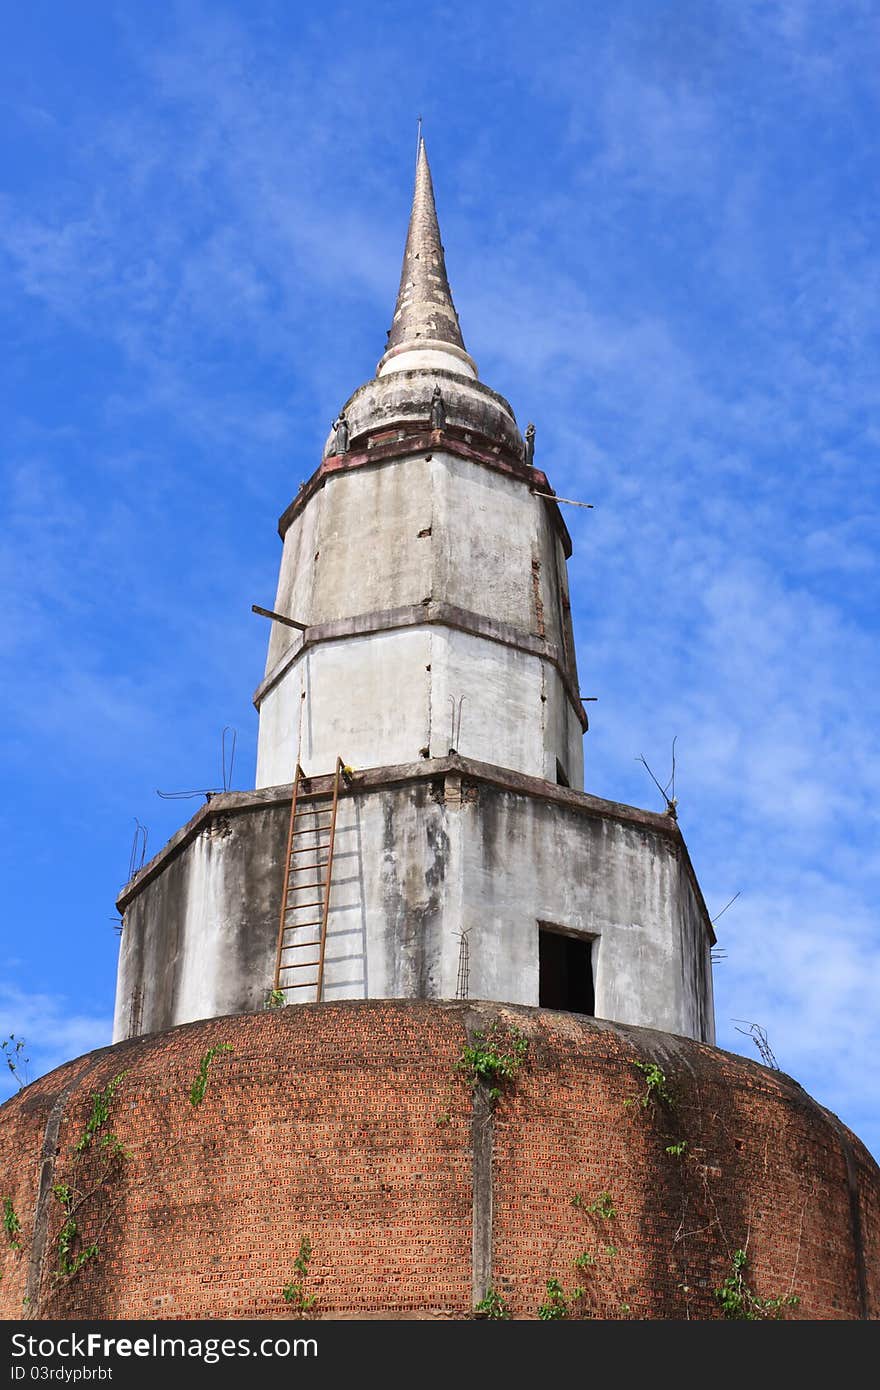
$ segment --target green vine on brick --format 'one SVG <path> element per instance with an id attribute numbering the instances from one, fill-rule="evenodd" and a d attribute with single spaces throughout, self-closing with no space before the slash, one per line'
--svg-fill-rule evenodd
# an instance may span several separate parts
<path id="1" fill-rule="evenodd" d="M 599 1280 L 602 1286 L 608 1273 L 608 1267 L 603 1271 L 600 1266 L 600 1260 L 614 1261 L 619 1249 L 614 1243 L 597 1241 L 593 1249 L 582 1249 L 573 1260 L 573 1267 L 582 1277 L 589 1275 L 588 1286 L 580 1282 L 569 1294 L 555 1275 L 547 1281 L 545 1300 L 538 1307 L 538 1317 L 542 1320 L 560 1319 L 584 1315 L 584 1301 L 590 1291 L 596 1296 L 601 1292 L 595 1281 Z M 596 1219 L 593 1225 L 593 1234 L 597 1235 L 602 1223 L 615 1219 L 618 1214 L 611 1191 L 602 1190 L 591 1201 L 581 1192 L 576 1191 L 571 1194 L 571 1206 Z"/>
<path id="2" fill-rule="evenodd" d="M 197 1107 L 202 1103 L 207 1089 L 209 1068 L 215 1057 L 223 1052 L 230 1052 L 234 1050 L 229 1043 L 220 1043 L 210 1048 L 201 1059 L 197 1076 L 189 1091 L 189 1099 L 193 1107 Z"/>
<path id="3" fill-rule="evenodd" d="M 509 1320 L 511 1315 L 507 1302 L 499 1292 L 490 1285 L 485 1295 L 475 1306 L 474 1313 L 477 1318 L 500 1320 Z"/>
<path id="4" fill-rule="evenodd" d="M 545 1286 L 545 1300 L 538 1308 L 537 1313 L 539 1320 L 555 1320 L 568 1319 L 586 1297 L 588 1291 L 585 1285 L 579 1284 L 574 1287 L 570 1294 L 566 1293 L 559 1279 L 554 1276 L 548 1279 Z M 583 1251 L 573 1260 L 573 1266 L 583 1273 L 594 1268 L 596 1264 L 596 1256 L 588 1251 Z M 604 1251 L 607 1247 L 600 1247 Z"/>
<path id="5" fill-rule="evenodd" d="M 270 1010 L 286 1006 L 286 996 L 284 990 L 278 989 L 270 989 L 267 994 L 265 1005 L 266 1009 Z"/>
<path id="6" fill-rule="evenodd" d="M 92 1093 L 92 1109 L 83 1132 L 74 1147 L 74 1152 L 78 1154 L 85 1153 L 108 1120 L 114 1094 L 127 1074 L 125 1070 L 111 1080 L 102 1091 Z M 103 1147 L 109 1149 L 122 1148 L 115 1135 L 107 1134 L 101 1136 L 100 1142 Z"/>
<path id="7" fill-rule="evenodd" d="M 538 1306 L 537 1315 L 540 1320 L 559 1320 L 569 1318 L 570 1303 L 558 1279 L 552 1276 L 546 1281 L 545 1290 L 545 1301 Z"/>
<path id="8" fill-rule="evenodd" d="M 19 1236 L 21 1229 L 21 1223 L 17 1215 L 11 1198 L 7 1195 L 3 1200 L 3 1228 L 10 1246 L 14 1250 L 20 1250 Z"/>
<path id="9" fill-rule="evenodd" d="M 116 1076 L 101 1090 L 91 1093 L 91 1109 L 80 1137 L 72 1146 L 73 1166 L 69 1181 L 55 1182 L 52 1191 L 64 1214 L 56 1245 L 57 1263 L 53 1275 L 56 1282 L 69 1280 L 98 1255 L 100 1233 L 109 1218 L 107 1213 L 98 1231 L 88 1243 L 84 1243 L 79 1214 L 92 1197 L 103 1191 L 110 1176 L 121 1161 L 130 1156 L 120 1140 L 107 1126 L 116 1092 L 128 1073 L 124 1071 Z M 103 1159 L 103 1167 L 90 1174 L 90 1186 L 84 1186 L 80 1173 L 90 1151 Z"/>
<path id="10" fill-rule="evenodd" d="M 474 1089 L 481 1085 L 485 1086 L 488 1098 L 493 1105 L 501 1095 L 503 1085 L 514 1080 L 524 1062 L 528 1048 L 528 1040 L 515 1026 L 507 1028 L 495 1021 L 486 1032 L 475 1032 L 473 1045 L 465 1045 L 455 1069 L 462 1073 Z"/>
<path id="11" fill-rule="evenodd" d="M 734 1252 L 730 1271 L 720 1287 L 715 1289 L 715 1297 L 721 1306 L 723 1316 L 728 1319 L 745 1320 L 779 1319 L 783 1314 L 783 1309 L 797 1307 L 801 1299 L 796 1295 L 779 1296 L 772 1298 L 761 1298 L 745 1283 L 748 1260 L 746 1250 L 739 1249 Z"/>
<path id="12" fill-rule="evenodd" d="M 98 1255 L 98 1245 L 96 1240 L 87 1246 L 82 1246 L 77 1250 L 75 1246 L 80 1234 L 77 1220 L 73 1213 L 75 1206 L 75 1194 L 68 1184 L 58 1184 L 53 1187 L 53 1192 L 62 1204 L 67 1215 L 59 1233 L 57 1248 L 58 1261 L 55 1278 L 68 1278 L 76 1274 L 83 1265 Z"/>
<path id="13" fill-rule="evenodd" d="M 575 1192 L 571 1200 L 572 1205 L 604 1220 L 609 1220 L 615 1218 L 617 1214 L 612 1195 L 609 1191 L 602 1191 L 592 1202 L 587 1203 L 582 1194 Z"/>
<path id="14" fill-rule="evenodd" d="M 294 1261 L 294 1268 L 300 1279 L 292 1280 L 282 1288 L 282 1297 L 300 1314 L 309 1313 L 316 1303 L 316 1295 L 307 1293 L 304 1282 L 308 1276 L 308 1267 L 312 1252 L 311 1242 L 307 1233 L 301 1237 L 298 1257 Z"/>
<path id="15" fill-rule="evenodd" d="M 644 1093 L 625 1101 L 625 1105 L 639 1103 L 644 1110 L 654 1101 L 660 1101 L 671 1109 L 675 1107 L 675 1100 L 670 1091 L 666 1075 L 657 1063 L 632 1060 L 631 1065 L 643 1074 L 646 1086 Z"/>

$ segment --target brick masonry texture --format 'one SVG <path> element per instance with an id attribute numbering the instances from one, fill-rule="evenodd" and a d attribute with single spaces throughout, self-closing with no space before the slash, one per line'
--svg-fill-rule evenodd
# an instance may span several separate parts
<path id="1" fill-rule="evenodd" d="M 471 1317 L 474 1304 L 472 1093 L 455 1065 L 475 1029 L 518 1027 L 529 1041 L 524 1065 L 503 1091 L 492 1116 L 492 1281 L 517 1318 L 535 1317 L 551 1277 L 572 1297 L 571 1317 L 701 1319 L 721 1316 L 713 1291 L 729 1271 L 733 1251 L 748 1248 L 747 1283 L 762 1297 L 799 1296 L 786 1317 L 817 1319 L 877 1318 L 880 1307 L 880 1171 L 860 1142 L 788 1077 L 731 1054 L 672 1035 L 539 1010 L 473 1002 L 349 1001 L 213 1019 L 119 1044 L 79 1058 L 32 1084 L 0 1108 L 0 1199 L 9 1195 L 22 1226 L 17 1251 L 0 1230 L 0 1316 L 7 1318 L 282 1318 L 298 1316 L 282 1296 L 305 1234 L 313 1247 L 304 1286 L 316 1317 Z M 78 1189 L 78 1239 L 99 1251 L 72 1276 L 56 1278 L 63 1209 L 51 1186 L 66 1182 Z M 92 1095 L 122 1073 L 105 1126 L 78 1161 L 72 1153 L 92 1110 Z M 671 1104 L 652 1095 L 634 1061 L 656 1063 L 666 1076 Z M 207 1051 L 224 1043 L 232 1048 L 214 1055 L 202 1104 L 193 1106 L 188 1095 Z M 127 1153 L 116 1160 L 99 1138 L 110 1131 Z M 600 1214 L 607 1193 L 615 1214 Z M 685 1140 L 680 1156 L 665 1151 Z"/>

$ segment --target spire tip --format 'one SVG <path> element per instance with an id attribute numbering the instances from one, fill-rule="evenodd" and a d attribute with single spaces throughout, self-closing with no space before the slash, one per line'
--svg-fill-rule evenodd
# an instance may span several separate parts
<path id="1" fill-rule="evenodd" d="M 403 351 L 440 352 L 457 360 L 455 369 L 476 375 L 476 368 L 466 352 L 448 281 L 436 209 L 432 179 L 422 130 L 423 122 L 419 114 L 417 129 L 418 138 L 414 194 L 396 306 L 380 370 L 392 357 L 397 358 Z"/>

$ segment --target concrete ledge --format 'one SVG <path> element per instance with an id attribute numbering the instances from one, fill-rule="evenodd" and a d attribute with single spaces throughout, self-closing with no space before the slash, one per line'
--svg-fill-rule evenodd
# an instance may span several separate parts
<path id="1" fill-rule="evenodd" d="M 565 664 L 559 646 L 533 634 L 527 634 L 510 624 L 500 622 L 450 604 L 427 599 L 423 603 L 367 613 L 306 627 L 299 643 L 294 643 L 254 692 L 253 703 L 258 710 L 263 700 L 303 652 L 320 643 L 405 628 L 432 625 L 446 626 L 546 660 L 557 670 L 568 698 L 584 732 L 588 727 L 588 720 L 575 684 Z"/>

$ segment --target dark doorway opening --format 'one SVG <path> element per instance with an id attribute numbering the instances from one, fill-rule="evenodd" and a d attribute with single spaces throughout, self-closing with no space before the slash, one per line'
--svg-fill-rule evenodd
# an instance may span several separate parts
<path id="1" fill-rule="evenodd" d="M 556 760 L 556 780 L 557 784 L 565 787 L 569 787 L 570 783 L 563 766 L 558 757 Z"/>
<path id="2" fill-rule="evenodd" d="M 595 1016 L 595 996 L 592 963 L 592 940 L 573 936 L 541 927 L 539 931 L 539 1006 Z"/>

